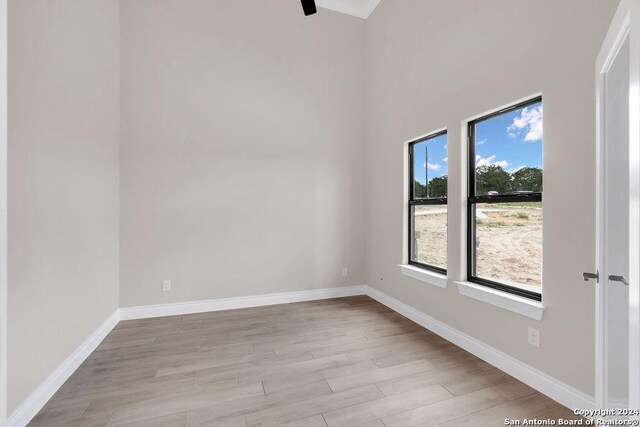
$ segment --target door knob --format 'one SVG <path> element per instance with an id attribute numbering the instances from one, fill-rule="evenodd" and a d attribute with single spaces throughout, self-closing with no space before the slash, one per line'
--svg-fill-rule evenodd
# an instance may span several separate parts
<path id="1" fill-rule="evenodd" d="M 598 273 L 597 269 L 595 273 L 588 272 L 584 272 L 582 273 L 582 277 L 584 281 L 590 281 L 588 280 L 593 279 L 597 282 L 595 283 L 599 282 L 599 271 Z"/>
<path id="2" fill-rule="evenodd" d="M 627 280 L 622 276 L 616 275 L 609 275 L 608 277 L 609 281 L 615 281 L 620 282 L 627 286 L 629 286 L 629 284 Z"/>

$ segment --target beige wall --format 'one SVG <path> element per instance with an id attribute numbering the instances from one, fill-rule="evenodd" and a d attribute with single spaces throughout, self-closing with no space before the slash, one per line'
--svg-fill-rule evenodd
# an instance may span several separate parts
<path id="1" fill-rule="evenodd" d="M 493 0 L 490 8 L 478 1 L 422 0 L 384 0 L 367 22 L 321 9 L 316 17 L 303 18 L 298 1 L 204 0 L 69 1 L 9 1 L 9 409 L 11 413 L 119 304 L 124 307 L 361 284 L 365 282 L 484 342 L 586 392 L 593 394 L 594 292 L 578 275 L 593 268 L 594 186 L 594 59 L 616 4 L 616 0 Z M 537 92 L 543 92 L 545 108 L 544 320 L 540 323 L 457 294 L 454 285 L 444 291 L 402 276 L 397 267 L 403 255 L 403 141 L 444 126 L 449 127 L 450 223 L 449 239 L 450 277 L 463 279 L 463 147 L 460 141 L 461 120 Z M 526 345 L 527 325 L 541 329 L 541 349 Z M 172 292 L 160 292 L 163 279 L 172 280 Z M 349 267 L 349 277 L 341 277 L 341 267 Z"/>
<path id="2" fill-rule="evenodd" d="M 121 181 L 120 302 L 123 307 L 150 304 L 209 299 L 362 284 L 364 279 L 363 90 L 365 21 L 322 9 L 313 17 L 305 19 L 298 0 L 274 1 L 236 0 L 215 1 L 141 0 L 121 3 Z M 172 280 L 172 292 L 161 292 L 161 280 Z M 341 267 L 349 267 L 349 277 L 341 277 Z"/>
<path id="3" fill-rule="evenodd" d="M 9 5 L 9 139 L 8 158 L 9 166 L 8 211 L 9 239 L 8 270 L 8 366 L 9 396 L 8 409 L 10 413 L 118 307 L 118 110 L 119 100 L 118 55 L 118 2 L 112 0 L 90 1 L 55 0 L 41 1 L 10 0 Z"/>
<path id="4" fill-rule="evenodd" d="M 594 286 L 581 281 L 580 272 L 593 270 L 595 215 L 593 197 L 595 185 L 594 120 L 594 60 L 617 4 L 615 0 L 494 0 L 488 2 L 439 0 L 383 1 L 367 22 L 367 240 L 367 283 L 468 334 L 587 393 L 594 394 Z M 543 297 L 547 308 L 541 323 L 458 294 L 453 283 L 445 290 L 402 276 L 396 265 L 403 261 L 403 141 L 446 126 L 449 131 L 449 239 L 450 279 L 464 280 L 464 181 L 465 149 L 461 139 L 462 120 L 539 92 L 544 94 L 544 163 L 545 167 Z M 540 328 L 542 346 L 538 349 L 527 344 L 527 326 Z"/>

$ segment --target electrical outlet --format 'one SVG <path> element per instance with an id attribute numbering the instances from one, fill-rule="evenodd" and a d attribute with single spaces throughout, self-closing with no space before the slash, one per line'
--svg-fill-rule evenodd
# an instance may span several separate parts
<path id="1" fill-rule="evenodd" d="M 163 280 L 162 283 L 162 291 L 164 292 L 171 291 L 171 281 L 169 280 Z"/>
<path id="2" fill-rule="evenodd" d="M 343 269 L 342 267 L 342 277 L 347 277 L 348 275 L 348 268 L 344 267 Z"/>
<path id="3" fill-rule="evenodd" d="M 537 329 L 529 327 L 528 330 L 528 343 L 533 346 L 538 347 L 540 347 L 540 331 Z"/>

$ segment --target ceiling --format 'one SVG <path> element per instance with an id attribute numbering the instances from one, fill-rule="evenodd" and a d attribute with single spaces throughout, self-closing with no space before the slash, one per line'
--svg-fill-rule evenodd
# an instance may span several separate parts
<path id="1" fill-rule="evenodd" d="M 319 7 L 332 10 L 365 19 L 367 19 L 372 12 L 377 7 L 381 0 L 316 0 L 316 5 Z"/>

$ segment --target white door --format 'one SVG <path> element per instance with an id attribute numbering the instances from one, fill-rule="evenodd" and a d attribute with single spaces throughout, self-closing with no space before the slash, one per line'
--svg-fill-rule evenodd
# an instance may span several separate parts
<path id="1" fill-rule="evenodd" d="M 597 285 L 596 340 L 596 402 L 598 407 L 611 409 L 640 408 L 640 206 L 640 101 L 640 0 L 622 0 L 605 40 L 596 63 L 597 89 L 597 140 L 598 168 L 597 263 L 600 278 Z"/>
<path id="2" fill-rule="evenodd" d="M 605 302 L 604 311 L 604 324 L 606 376 L 605 404 L 606 408 L 628 408 L 629 386 L 629 290 L 628 286 L 629 268 L 628 251 L 629 243 L 629 165 L 628 161 L 629 137 L 629 92 L 628 87 L 629 65 L 629 43 L 628 38 L 621 47 L 604 78 L 604 148 L 603 152 L 604 168 L 603 182 L 604 198 L 604 245 L 602 277 Z"/>

